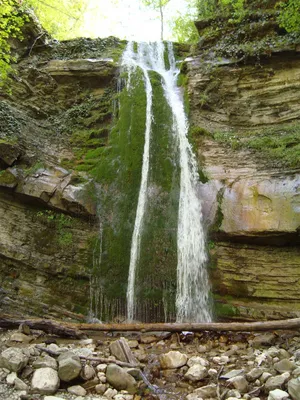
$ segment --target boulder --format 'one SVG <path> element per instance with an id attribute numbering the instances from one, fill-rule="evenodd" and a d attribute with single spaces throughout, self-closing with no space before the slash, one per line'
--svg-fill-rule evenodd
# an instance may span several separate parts
<path id="1" fill-rule="evenodd" d="M 284 391 L 279 389 L 275 389 L 269 393 L 268 400 L 285 400 L 289 399 L 289 395 L 288 393 Z"/>
<path id="2" fill-rule="evenodd" d="M 81 375 L 82 379 L 87 380 L 85 381 L 93 379 L 96 374 L 96 373 L 93 367 L 89 365 L 85 365 L 82 370 L 81 373 Z"/>
<path id="3" fill-rule="evenodd" d="M 268 391 L 268 392 L 282 387 L 286 380 L 286 376 L 281 375 L 277 375 L 279 376 L 271 377 L 266 381 L 265 386 L 266 391 Z"/>
<path id="4" fill-rule="evenodd" d="M 109 364 L 106 371 L 106 376 L 107 382 L 111 384 L 115 389 L 120 390 L 126 390 L 131 393 L 135 393 L 136 391 L 136 383 L 135 379 L 122 368 L 117 365 L 113 364 Z"/>
<path id="5" fill-rule="evenodd" d="M 16 372 L 11 372 L 11 373 L 7 375 L 6 379 L 6 383 L 11 386 L 13 386 L 15 382 L 16 378 L 17 380 L 17 376 Z"/>
<path id="6" fill-rule="evenodd" d="M 17 377 L 14 382 L 14 386 L 16 390 L 28 390 L 28 385 L 23 381 Z"/>
<path id="7" fill-rule="evenodd" d="M 13 347 L 6 350 L 5 350 L 1 353 L 0 360 L 0 368 L 7 368 L 9 371 L 18 372 L 24 368 L 27 365 L 28 361 L 28 357 L 23 353 L 22 349 Z"/>
<path id="8" fill-rule="evenodd" d="M 188 359 L 186 355 L 178 351 L 171 351 L 167 353 L 160 356 L 160 362 L 161 368 L 166 369 L 174 369 L 179 368 L 187 364 L 187 359 Z"/>
<path id="9" fill-rule="evenodd" d="M 74 385 L 76 386 L 72 386 L 67 389 L 67 391 L 71 394 L 78 396 L 85 396 L 87 392 L 83 387 L 79 385 Z"/>
<path id="10" fill-rule="evenodd" d="M 75 354 L 72 352 L 66 352 L 61 354 L 58 358 L 58 374 L 60 379 L 65 382 L 69 382 L 78 377 L 80 374 L 82 366 L 80 360 L 79 356 Z"/>
<path id="11" fill-rule="evenodd" d="M 54 394 L 57 390 L 58 389 L 60 384 L 60 380 L 57 371 L 51 368 L 46 367 L 48 368 L 40 368 L 35 371 L 33 375 L 31 384 L 33 393 L 50 394 Z"/>
<path id="12" fill-rule="evenodd" d="M 57 362 L 54 358 L 49 356 L 50 355 L 46 355 L 39 357 L 33 362 L 32 366 L 34 369 L 43 368 L 47 368 L 57 369 Z"/>
<path id="13" fill-rule="evenodd" d="M 199 398 L 206 399 L 213 398 L 217 398 L 217 385 L 215 384 L 209 384 L 211 385 L 204 386 L 195 390 L 192 394 L 196 394 Z"/>
<path id="14" fill-rule="evenodd" d="M 191 357 L 188 361 L 187 364 L 190 368 L 191 367 L 196 364 L 199 364 L 206 367 L 209 366 L 209 362 L 205 359 L 201 357 L 197 356 L 193 356 L 195 357 Z"/>
<path id="15" fill-rule="evenodd" d="M 246 393 L 248 390 L 248 383 L 245 377 L 243 376 L 236 376 L 228 380 L 233 387 L 241 393 Z"/>
<path id="16" fill-rule="evenodd" d="M 260 334 L 255 337 L 251 342 L 251 343 L 253 347 L 270 346 L 275 343 L 276 339 L 276 336 L 272 333 L 267 333 L 265 334 Z"/>
<path id="17" fill-rule="evenodd" d="M 208 375 L 207 368 L 199 364 L 196 364 L 191 367 L 188 370 L 185 375 L 185 378 L 192 381 L 199 381 L 207 377 Z"/>
<path id="18" fill-rule="evenodd" d="M 264 371 L 262 368 L 253 368 L 253 369 L 249 371 L 246 375 L 246 377 L 249 382 L 253 382 L 257 379 L 261 377 Z"/>
<path id="19" fill-rule="evenodd" d="M 295 400 L 300 400 L 300 378 L 294 378 L 296 379 L 291 379 L 288 383 L 288 392 L 292 399 Z"/>
<path id="20" fill-rule="evenodd" d="M 294 363 L 287 359 L 282 359 L 282 360 L 277 362 L 274 364 L 274 368 L 277 372 L 282 373 L 286 372 L 290 372 L 296 368 L 296 366 Z"/>
<path id="21" fill-rule="evenodd" d="M 7 166 L 12 166 L 15 161 L 20 157 L 21 153 L 20 149 L 19 148 L 16 144 L 8 143 L 10 142 L 5 142 L 1 140 L 0 143 L 0 164 Z"/>

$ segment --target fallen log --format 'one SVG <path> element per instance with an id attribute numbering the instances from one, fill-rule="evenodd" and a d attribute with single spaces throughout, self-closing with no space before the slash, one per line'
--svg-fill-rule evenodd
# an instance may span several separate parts
<path id="1" fill-rule="evenodd" d="M 80 332 L 76 326 L 72 327 L 68 326 L 63 322 L 54 321 L 50 320 L 21 320 L 4 318 L 0 318 L 0 328 L 7 329 L 17 329 L 21 324 L 25 324 L 31 329 L 40 330 L 46 333 L 56 335 L 60 337 L 65 337 L 75 339 L 82 339 L 86 338 L 86 333 Z"/>
<path id="2" fill-rule="evenodd" d="M 86 324 L 80 323 L 75 325 L 67 323 L 67 326 L 76 326 L 76 328 L 82 331 L 138 331 L 142 332 L 159 331 L 176 332 L 189 331 L 193 332 L 208 331 L 220 331 L 227 332 L 225 331 L 246 332 L 278 330 L 289 330 L 300 329 L 300 318 L 293 319 L 252 322 L 229 322 L 193 323 L 133 323 L 111 324 Z"/>
<path id="3" fill-rule="evenodd" d="M 69 337 L 77 339 L 81 339 L 85 336 L 83 331 L 99 332 L 112 331 L 124 331 L 153 332 L 157 331 L 176 332 L 188 331 L 195 332 L 207 331 L 238 332 L 253 332 L 279 330 L 291 330 L 300 329 L 300 318 L 282 320 L 251 322 L 237 322 L 187 323 L 133 323 L 111 324 L 103 324 L 73 323 L 61 321 L 43 320 L 17 320 L 0 317 L 0 328 L 9 329 L 17 328 L 22 323 L 26 324 L 32 329 L 42 330 L 47 333 L 65 337 Z"/>

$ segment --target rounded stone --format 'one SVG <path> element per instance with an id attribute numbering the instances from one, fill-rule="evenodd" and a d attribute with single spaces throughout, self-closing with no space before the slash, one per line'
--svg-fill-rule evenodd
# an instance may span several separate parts
<path id="1" fill-rule="evenodd" d="M 59 388 L 60 382 L 57 371 L 51 368 L 47 367 L 48 368 L 40 368 L 35 371 L 33 375 L 31 386 L 32 386 L 32 390 L 34 393 L 49 394 L 54 394 L 57 390 Z"/>

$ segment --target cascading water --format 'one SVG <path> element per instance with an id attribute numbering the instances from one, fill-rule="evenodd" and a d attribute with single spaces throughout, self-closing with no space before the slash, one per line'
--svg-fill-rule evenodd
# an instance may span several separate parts
<path id="1" fill-rule="evenodd" d="M 135 316 L 135 296 L 136 274 L 140 251 L 140 247 L 147 202 L 151 147 L 151 126 L 153 118 L 152 111 L 152 87 L 149 73 L 154 70 L 162 79 L 165 98 L 171 109 L 173 121 L 172 132 L 178 147 L 180 170 L 180 186 L 177 235 L 177 282 L 176 309 L 178 322 L 191 321 L 195 322 L 200 321 L 207 322 L 211 320 L 211 314 L 209 298 L 209 289 L 210 289 L 206 267 L 207 259 L 204 234 L 202 223 L 202 214 L 201 203 L 197 191 L 199 179 L 197 168 L 197 163 L 187 136 L 188 132 L 188 124 L 180 91 L 177 87 L 177 78 L 179 71 L 176 65 L 172 44 L 168 43 L 167 50 L 162 42 L 155 43 L 142 43 L 138 44 L 137 52 L 134 51 L 133 43 L 129 43 L 122 59 L 122 67 L 128 74 L 127 88 L 131 85 L 132 74 L 138 67 L 143 72 L 147 99 L 145 137 L 143 157 L 141 183 L 139 193 L 134 229 L 132 237 L 127 295 L 127 316 L 129 320 L 133 320 Z M 169 68 L 165 66 L 165 53 L 166 49 L 168 54 Z"/>

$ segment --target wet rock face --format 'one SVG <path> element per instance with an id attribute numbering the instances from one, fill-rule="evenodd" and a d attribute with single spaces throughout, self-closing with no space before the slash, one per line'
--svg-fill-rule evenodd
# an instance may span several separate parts
<path id="1" fill-rule="evenodd" d="M 90 160 L 85 164 L 85 155 L 106 145 L 112 118 L 112 97 L 115 91 L 116 62 L 125 44 L 114 38 L 91 41 L 83 39 L 61 43 L 44 44 L 35 55 L 35 48 L 28 59 L 25 55 L 25 47 L 35 38 L 34 27 L 26 33 L 23 45 L 17 43 L 13 50 L 23 57 L 19 64 L 19 78 L 13 84 L 11 97 L 1 91 L 0 112 L 0 200 L 1 230 L 0 237 L 1 288 L 0 299 L 4 311 L 14 314 L 63 317 L 68 316 L 84 319 L 89 307 L 89 277 L 93 262 L 93 252 L 98 238 L 98 223 L 96 219 L 96 204 L 95 183 L 88 171 L 91 167 Z"/>
<path id="2" fill-rule="evenodd" d="M 211 60 L 208 50 L 215 51 L 215 44 L 205 43 L 195 58 L 186 60 L 187 90 L 190 101 L 191 130 L 197 143 L 199 163 L 204 177 L 199 192 L 203 201 L 204 221 L 210 231 L 211 249 L 211 279 L 216 301 L 216 313 L 223 317 L 236 317 L 257 319 L 295 317 L 299 315 L 299 249 L 300 205 L 299 190 L 300 186 L 299 157 L 294 164 L 290 162 L 297 153 L 300 137 L 297 132 L 289 145 L 279 141 L 288 138 L 293 127 L 299 132 L 300 118 L 299 102 L 295 103 L 294 86 L 300 75 L 300 58 L 294 47 L 288 56 L 284 51 L 284 45 L 270 51 L 270 57 L 261 59 L 259 65 L 250 57 L 242 63 L 232 64 L 230 59 Z M 269 144 L 279 138 L 277 144 Z"/>

